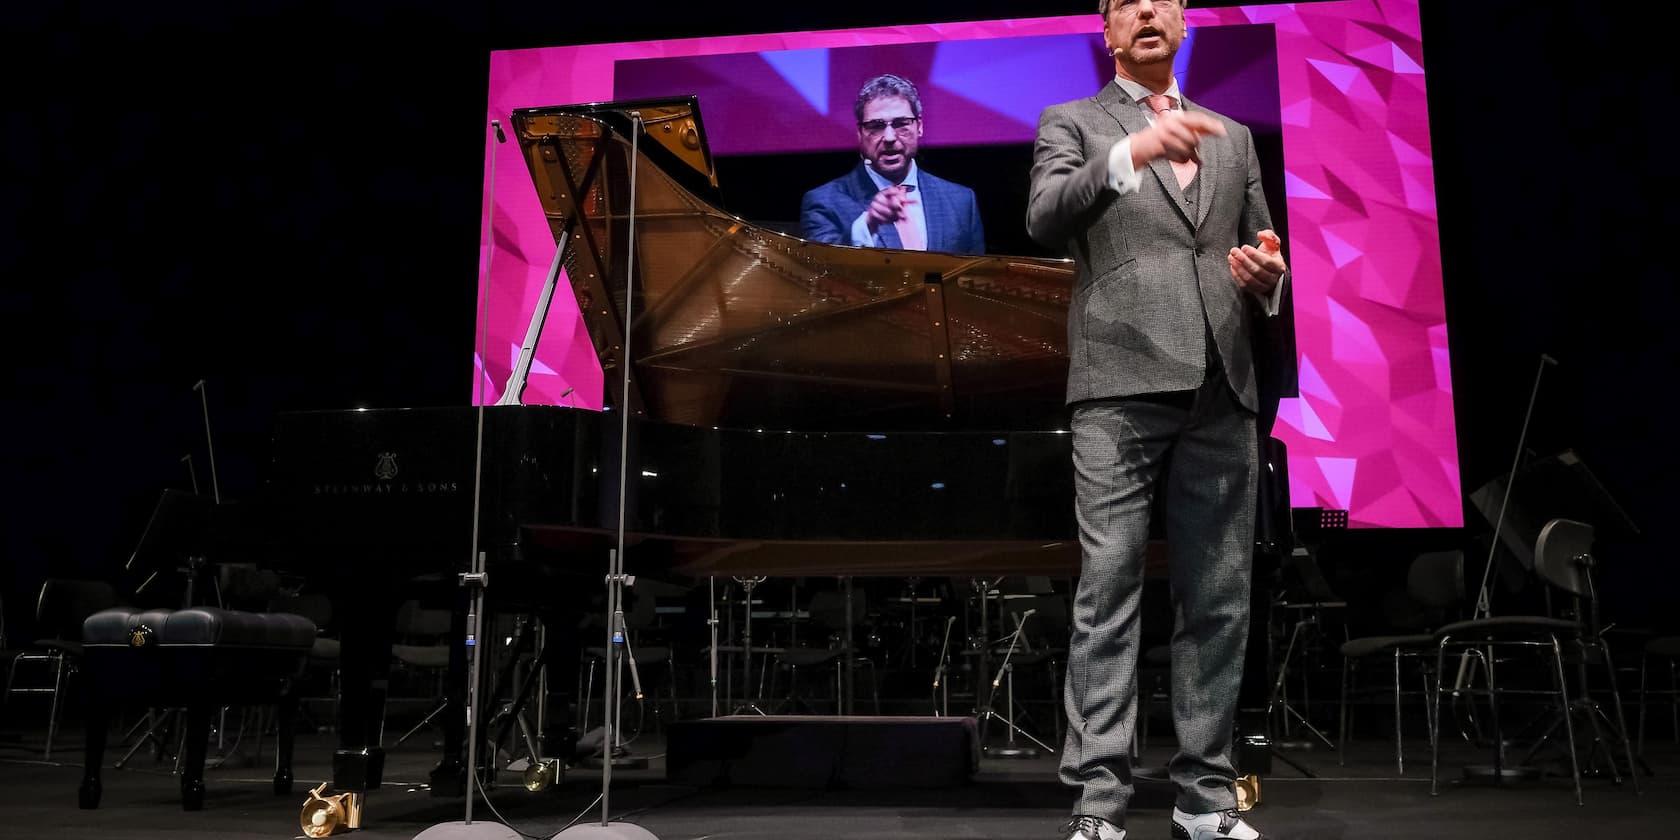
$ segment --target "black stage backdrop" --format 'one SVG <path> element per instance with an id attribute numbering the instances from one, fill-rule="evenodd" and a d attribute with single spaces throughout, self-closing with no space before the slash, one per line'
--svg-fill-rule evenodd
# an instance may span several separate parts
<path id="1" fill-rule="evenodd" d="M 187 453 L 207 493 L 210 473 L 197 381 L 205 380 L 221 495 L 253 499 L 262 484 L 270 419 L 278 409 L 464 405 L 470 385 L 487 53 L 496 48 L 1020 16 L 1030 11 L 1002 0 L 902 4 L 478 2 L 411 0 L 217 2 L 180 0 L 170 3 L 11 3 L 0 14 L 5 70 L 0 193 L 0 259 L 9 375 L 4 390 L 4 552 L 0 579 L 11 635 L 27 634 L 34 593 L 47 575 L 116 577 L 162 488 L 188 486 Z M 1539 454 L 1574 447 L 1644 529 L 1644 539 L 1605 553 L 1620 616 L 1629 624 L 1669 622 L 1666 602 L 1680 577 L 1666 531 L 1674 512 L 1670 392 L 1676 368 L 1673 169 L 1654 153 L 1674 77 L 1658 44 L 1669 32 L 1624 11 L 1613 17 L 1511 1 L 1426 3 L 1422 8 L 1464 487 L 1469 491 L 1509 469 L 1540 353 L 1561 361 L 1547 376 L 1528 443 Z M 1468 542 L 1486 527 L 1468 506 L 1464 532 L 1353 535 L 1341 563 L 1393 571 L 1419 546 Z M 1091 13 L 1096 0 L 1036 3 L 1031 15 Z"/>

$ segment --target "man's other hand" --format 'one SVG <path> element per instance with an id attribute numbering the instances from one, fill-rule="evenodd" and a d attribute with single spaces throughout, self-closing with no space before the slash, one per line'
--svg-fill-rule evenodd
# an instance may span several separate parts
<path id="1" fill-rule="evenodd" d="M 1228 255 L 1228 262 L 1233 278 L 1243 290 L 1263 299 L 1269 296 L 1287 269 L 1281 254 L 1281 241 L 1274 231 L 1268 229 L 1257 232 L 1258 246 L 1246 245 L 1231 249 Z"/>

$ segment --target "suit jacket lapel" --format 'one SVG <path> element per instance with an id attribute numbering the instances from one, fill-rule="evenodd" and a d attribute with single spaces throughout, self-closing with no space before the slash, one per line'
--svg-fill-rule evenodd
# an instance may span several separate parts
<path id="1" fill-rule="evenodd" d="M 1226 153 L 1229 149 L 1230 137 L 1205 136 L 1199 147 L 1200 162 L 1197 176 L 1200 194 L 1196 212 L 1195 225 L 1199 230 L 1216 198 L 1215 192 L 1218 179 L 1217 175 L 1225 162 Z M 1181 99 L 1181 108 L 1187 110 L 1197 110 L 1207 112 L 1187 99 Z"/>
<path id="2" fill-rule="evenodd" d="M 943 193 L 933 179 L 923 170 L 919 175 L 916 196 L 921 205 L 925 232 L 924 240 L 928 251 L 945 251 L 948 244 L 941 240 L 940 235 L 942 231 L 943 207 L 939 202 L 943 197 Z"/>
<path id="3" fill-rule="evenodd" d="M 1096 97 L 1096 102 L 1118 122 L 1129 137 L 1148 129 L 1150 125 L 1140 106 L 1128 98 L 1118 84 L 1111 81 L 1103 86 Z M 1164 191 L 1172 200 L 1186 222 L 1195 225 L 1191 212 L 1169 161 L 1163 158 L 1158 158 L 1149 162 L 1149 168 L 1154 174 Z"/>

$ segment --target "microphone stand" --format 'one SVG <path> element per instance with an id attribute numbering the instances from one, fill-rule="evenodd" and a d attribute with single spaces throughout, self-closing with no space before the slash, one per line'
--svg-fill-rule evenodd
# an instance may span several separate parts
<path id="1" fill-rule="evenodd" d="M 949 616 L 945 626 L 940 657 L 936 667 L 932 684 L 934 709 L 935 717 L 948 716 L 948 685 L 946 680 L 948 661 L 948 647 L 950 632 L 957 616 Z"/>
<path id="2" fill-rule="evenodd" d="M 622 692 L 624 667 L 628 664 L 635 698 L 639 705 L 645 699 L 623 613 L 621 609 L 612 616 L 617 628 L 612 637 L 616 642 L 610 649 L 611 653 L 604 665 L 604 676 L 607 668 L 614 669 L 616 682 Z M 622 701 L 615 706 L 604 706 L 604 714 L 609 713 L 614 715 L 611 727 L 612 739 L 604 742 L 602 748 L 602 757 L 598 760 L 590 759 L 585 763 L 593 768 L 609 763 L 616 769 L 645 769 L 648 765 L 648 759 L 632 757 L 622 737 Z M 626 576 L 624 585 L 634 587 L 634 576 Z"/>
<path id="3" fill-rule="evenodd" d="M 205 387 L 205 380 L 199 379 L 192 388 L 200 393 L 206 432 L 206 440 L 209 459 L 214 503 L 221 505 L 215 460 L 212 435 L 207 402 L 207 395 Z"/>
<path id="4" fill-rule="evenodd" d="M 219 485 L 214 456 L 213 440 L 207 402 L 206 381 L 200 378 L 191 388 L 200 394 L 203 417 L 205 426 L 207 451 L 209 456 L 213 503 L 212 516 L 212 524 L 215 519 L 215 510 L 220 507 L 222 500 L 219 493 Z M 185 573 L 185 591 L 183 608 L 192 608 L 196 602 L 196 585 L 199 577 L 207 564 L 207 557 L 202 554 L 187 556 L 187 567 L 181 570 Z M 211 532 L 215 533 L 215 527 L 213 523 L 210 527 Z M 196 476 L 194 478 L 195 494 L 197 491 Z"/>
<path id="5" fill-rule="evenodd" d="M 981 747 L 987 754 L 1009 758 L 1036 758 L 1039 752 L 1029 747 L 1023 747 L 1015 745 L 1015 734 L 1019 734 L 1047 752 L 1055 752 L 1052 748 L 1017 726 L 1013 720 L 1013 675 L 1011 661 L 1027 620 L 1035 613 L 1036 609 L 1029 609 L 1018 617 L 1005 657 L 991 683 L 991 688 L 979 719 L 983 723 L 995 717 L 1001 719 L 1005 723 L 1008 732 L 1006 745 L 995 748 Z M 1008 679 L 1006 694 L 1009 710 L 1008 714 L 1000 714 L 994 709 L 995 696 L 1006 675 Z"/>
<path id="6" fill-rule="evenodd" d="M 753 653 L 752 622 L 753 593 L 755 588 L 766 580 L 765 576 L 734 578 L 743 588 L 743 627 L 741 642 L 742 665 L 741 669 L 742 689 L 742 702 L 731 711 L 732 716 L 750 712 L 763 716 L 765 712 L 750 699 L 748 693 L 751 689 L 752 657 Z"/>
<path id="7" fill-rule="evenodd" d="M 217 531 L 215 511 L 219 511 L 222 500 L 219 493 L 219 484 L 215 463 L 212 430 L 208 408 L 206 382 L 203 378 L 194 383 L 193 389 L 200 394 L 202 414 L 204 420 L 214 505 L 210 529 L 213 536 Z M 209 564 L 207 556 L 188 557 L 185 608 L 193 608 L 194 602 L 196 581 Z M 226 706 L 219 708 L 216 730 L 218 751 L 223 750 L 226 725 Z M 217 607 L 223 607 L 218 580 L 212 576 L 212 585 L 215 589 Z M 213 767 L 218 766 L 227 756 L 223 755 Z"/>
<path id="8" fill-rule="evenodd" d="M 719 641 L 719 621 L 717 605 L 716 577 L 711 575 L 708 579 L 708 594 L 709 598 L 707 624 L 710 638 L 709 657 L 709 676 L 711 697 L 711 717 L 719 717 L 718 671 L 719 667 L 718 645 Z"/>
<path id="9" fill-rule="evenodd" d="M 616 655 L 625 640 L 622 598 L 627 579 L 624 573 L 626 494 L 629 477 L 628 458 L 630 371 L 632 366 L 631 337 L 635 279 L 637 175 L 639 156 L 639 138 L 643 131 L 643 117 L 639 111 L 631 111 L 632 126 L 629 168 L 628 229 L 622 352 L 620 362 L 623 380 L 619 407 L 620 441 L 617 547 L 610 552 L 607 578 L 608 651 Z M 608 754 L 602 765 L 601 817 L 599 823 L 585 823 L 564 828 L 552 837 L 570 840 L 657 840 L 657 836 L 636 824 L 610 821 L 610 798 L 613 764 L 610 753 L 617 741 L 618 711 L 622 701 L 619 675 L 610 661 L 604 669 L 605 697 L 603 706 L 605 726 L 603 745 Z"/>
<path id="10" fill-rule="evenodd" d="M 469 673 L 466 706 L 467 740 L 467 771 L 464 821 L 437 824 L 416 835 L 415 840 L 523 840 L 523 835 L 505 824 L 484 821 L 474 822 L 473 816 L 475 793 L 482 793 L 478 783 L 478 724 L 477 703 L 481 677 L 480 620 L 484 612 L 484 594 L 488 584 L 484 552 L 479 550 L 480 507 L 485 416 L 483 394 L 488 322 L 488 292 L 491 249 L 486 249 L 485 273 L 480 292 L 479 363 L 482 371 L 475 384 L 477 413 L 473 491 L 470 572 L 459 574 L 459 584 L 471 591 L 464 643 L 469 649 Z M 507 140 L 498 120 L 490 120 L 495 139 L 490 149 L 490 180 L 485 210 L 493 221 L 494 193 L 497 147 Z"/>

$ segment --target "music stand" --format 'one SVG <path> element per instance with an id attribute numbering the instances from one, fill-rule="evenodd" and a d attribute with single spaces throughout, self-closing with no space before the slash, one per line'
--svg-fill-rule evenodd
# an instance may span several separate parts
<path id="1" fill-rule="evenodd" d="M 215 499 L 195 492 L 165 489 L 159 498 L 136 546 L 124 566 L 125 571 L 145 578 L 133 591 L 138 597 L 160 574 L 179 572 L 185 577 L 180 608 L 187 609 L 195 606 L 196 582 L 206 565 L 213 548 L 222 542 L 216 528 L 219 521 Z M 135 723 L 124 736 L 124 742 L 144 725 L 147 732 L 113 765 L 120 769 L 147 743 L 156 743 L 159 757 L 166 747 L 158 737 L 158 731 L 172 716 L 168 713 L 155 718 L 149 709 L 147 715 Z"/>
<path id="2" fill-rule="evenodd" d="M 1522 567 L 1524 579 L 1536 572 L 1535 547 L 1548 523 L 1561 518 L 1593 525 L 1596 535 L 1610 542 L 1635 537 L 1641 532 L 1574 450 L 1565 450 L 1551 456 L 1536 459 L 1514 470 L 1509 489 L 1503 476 L 1488 482 L 1470 496 L 1471 501 L 1495 529 L 1499 542 L 1491 546 L 1480 588 L 1475 616 L 1478 620 L 1492 617 L 1490 581 L 1497 556 L 1497 547 L 1501 543 Z M 1507 766 L 1497 759 L 1493 766 L 1475 765 L 1465 768 L 1466 776 L 1503 779 L 1531 777 L 1538 773 L 1533 767 Z M 1471 659 L 1468 650 L 1461 657 L 1453 696 L 1466 682 Z M 1504 749 L 1502 736 L 1497 748 Z"/>
<path id="3" fill-rule="evenodd" d="M 162 572 L 181 572 L 186 575 L 182 609 L 194 606 L 196 579 L 206 564 L 212 548 L 218 541 L 214 526 L 218 520 L 215 501 L 209 496 L 166 488 L 159 499 L 136 547 L 125 564 L 125 571 L 146 577 L 134 590 L 138 595 Z"/>
<path id="4" fill-rule="evenodd" d="M 1504 526 L 1499 526 L 1501 502 L 1506 492 L 1506 477 L 1497 477 L 1471 494 L 1471 501 L 1488 521 L 1498 528 L 1501 543 L 1526 571 L 1534 570 L 1534 547 L 1545 524 L 1555 519 L 1567 519 L 1592 524 L 1600 541 L 1619 541 L 1639 536 L 1640 530 L 1574 450 L 1565 450 L 1554 455 L 1537 459 L 1518 469 L 1504 512 Z M 1482 603 L 1486 603 L 1486 589 L 1493 562 L 1491 558 L 1483 579 Z"/>

